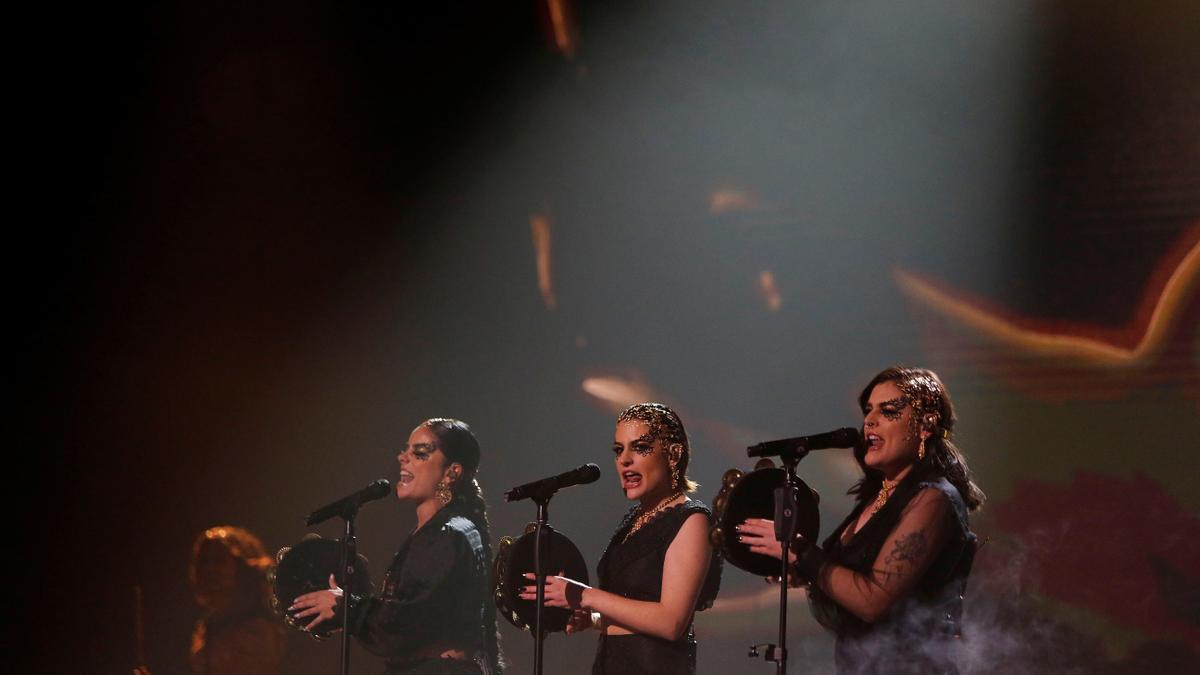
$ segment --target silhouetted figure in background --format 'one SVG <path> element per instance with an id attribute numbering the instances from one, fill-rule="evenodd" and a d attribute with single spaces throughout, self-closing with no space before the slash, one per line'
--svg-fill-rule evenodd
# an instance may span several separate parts
<path id="1" fill-rule="evenodd" d="M 232 526 L 212 527 L 199 535 L 194 543 L 189 576 L 196 602 L 209 613 L 197 623 L 193 633 L 190 660 L 193 671 L 200 675 L 278 675 L 286 639 L 284 627 L 272 610 L 268 572 L 273 562 L 256 536 L 243 528 Z"/>

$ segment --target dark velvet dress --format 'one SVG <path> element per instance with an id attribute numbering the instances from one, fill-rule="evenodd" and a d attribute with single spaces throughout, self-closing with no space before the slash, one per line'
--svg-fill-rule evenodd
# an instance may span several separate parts
<path id="1" fill-rule="evenodd" d="M 712 513 L 702 502 L 691 500 L 662 510 L 625 541 L 637 512 L 636 507 L 627 514 L 611 540 L 598 565 L 598 586 L 603 590 L 634 600 L 656 602 L 660 600 L 665 557 L 668 548 L 686 519 L 694 513 L 703 513 L 711 521 Z M 675 642 L 640 634 L 610 636 L 601 635 L 592 675 L 690 675 L 696 672 L 697 643 L 690 624 L 686 637 Z M 719 590 L 721 571 L 721 560 L 715 550 L 697 602 L 696 610 L 701 611 L 711 606 Z"/>
<path id="2" fill-rule="evenodd" d="M 815 588 L 810 596 L 814 613 L 821 623 L 837 634 L 835 657 L 839 673 L 854 674 L 889 673 L 937 674 L 958 672 L 957 667 L 963 598 L 976 547 L 976 538 L 969 528 L 966 505 L 957 490 L 944 478 L 926 470 L 913 470 L 897 487 L 884 506 L 851 539 L 843 541 L 843 533 L 861 514 L 870 501 L 860 503 L 823 544 L 830 561 L 868 576 L 887 537 L 896 527 L 906 506 L 923 489 L 932 488 L 944 493 L 952 508 L 945 525 L 951 532 L 943 548 L 907 596 L 895 603 L 887 615 L 874 623 L 867 623 L 843 609 Z"/>
<path id="3" fill-rule="evenodd" d="M 489 567 L 479 531 L 456 500 L 442 509 L 401 545 L 390 565 L 381 594 L 371 597 L 349 596 L 350 630 L 369 652 L 385 657 L 388 674 L 479 674 L 485 645 L 485 611 L 494 611 L 486 600 L 490 592 Z M 448 649 L 458 649 L 477 660 L 442 659 L 437 656 Z"/>

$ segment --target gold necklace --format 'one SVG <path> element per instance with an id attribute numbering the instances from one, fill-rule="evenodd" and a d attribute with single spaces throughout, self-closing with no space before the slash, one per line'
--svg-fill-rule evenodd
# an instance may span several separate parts
<path id="1" fill-rule="evenodd" d="M 886 479 L 882 479 L 882 483 L 872 508 L 872 515 L 878 512 L 888 500 L 892 492 L 899 482 L 898 480 L 890 481 Z"/>
<path id="2" fill-rule="evenodd" d="M 665 508 L 670 502 L 684 495 L 682 491 L 678 491 L 659 501 L 651 510 L 641 512 L 635 519 L 633 524 L 625 538 L 626 539 L 638 530 L 656 514 Z"/>

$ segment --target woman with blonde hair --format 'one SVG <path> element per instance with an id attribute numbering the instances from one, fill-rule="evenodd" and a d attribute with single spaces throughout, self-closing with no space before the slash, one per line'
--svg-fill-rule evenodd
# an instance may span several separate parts
<path id="1" fill-rule="evenodd" d="M 575 610 L 567 632 L 594 627 L 601 631 L 593 674 L 631 674 L 679 675 L 695 673 L 697 646 L 692 625 L 695 612 L 710 607 L 719 589 L 721 564 L 708 539 L 712 511 L 687 495 L 698 487 L 686 476 L 691 450 L 682 422 L 675 412 L 660 403 L 641 403 L 628 408 L 618 416 L 612 449 L 617 476 L 626 499 L 636 502 L 619 525 L 598 565 L 598 584 L 594 588 L 561 576 L 546 578 L 545 605 Z M 534 600 L 536 588 L 528 585 L 520 597 Z"/>

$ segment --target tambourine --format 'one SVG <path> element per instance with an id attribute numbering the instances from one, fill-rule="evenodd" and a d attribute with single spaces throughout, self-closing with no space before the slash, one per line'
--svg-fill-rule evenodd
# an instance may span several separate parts
<path id="1" fill-rule="evenodd" d="M 297 619 L 287 610 L 299 596 L 310 592 L 329 589 L 329 575 L 333 574 L 338 585 L 344 592 L 359 595 L 369 595 L 372 590 L 365 557 L 358 555 L 353 575 L 348 583 L 343 577 L 345 572 L 340 569 L 342 562 L 342 546 L 339 541 L 324 539 L 316 535 L 310 535 L 296 545 L 280 549 L 276 556 L 277 563 L 270 577 L 273 592 L 272 606 L 288 625 L 300 630 L 311 621 L 311 617 Z M 321 640 L 341 628 L 340 622 L 326 621 L 314 628 L 311 634 Z"/>
<path id="2" fill-rule="evenodd" d="M 774 467 L 772 460 L 764 458 L 757 463 L 754 471 L 746 474 L 735 468 L 724 473 L 721 490 L 713 502 L 715 516 L 710 535 L 712 545 L 722 551 L 726 560 L 737 567 L 758 576 L 777 576 L 780 572 L 780 560 L 761 554 L 751 552 L 749 546 L 737 540 L 735 526 L 749 518 L 775 519 L 775 489 L 784 487 L 786 480 L 785 470 Z M 813 542 L 819 534 L 820 519 L 818 510 L 819 494 L 797 477 L 797 532 Z"/>
<path id="3" fill-rule="evenodd" d="M 533 632 L 536 621 L 536 603 L 532 600 L 524 600 L 519 597 L 522 587 L 533 584 L 523 575 L 534 571 L 534 558 L 536 523 L 529 523 L 518 539 L 506 536 L 500 540 L 493 567 L 495 602 L 498 612 L 517 628 Z M 586 562 L 577 547 L 563 534 L 546 525 L 542 532 L 543 547 L 542 568 L 548 576 L 557 574 L 588 584 L 589 580 Z M 542 617 L 544 633 L 564 631 L 571 617 L 571 610 L 545 606 Z"/>

